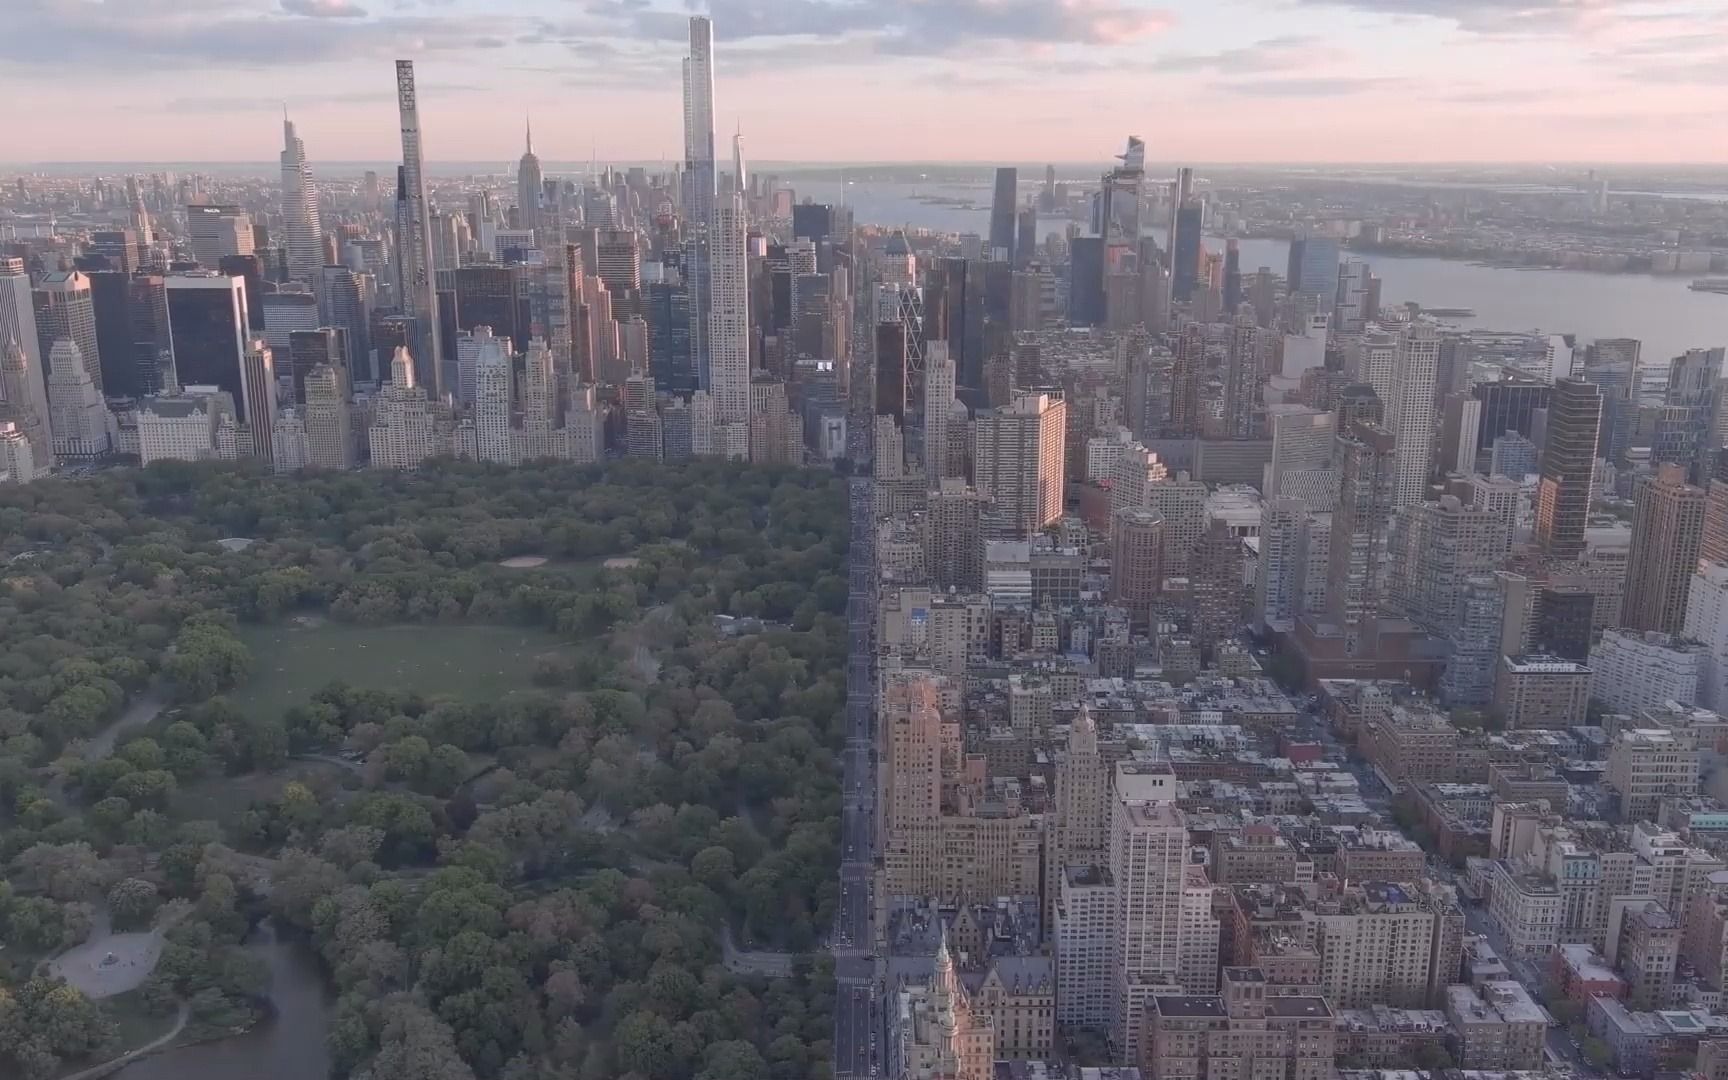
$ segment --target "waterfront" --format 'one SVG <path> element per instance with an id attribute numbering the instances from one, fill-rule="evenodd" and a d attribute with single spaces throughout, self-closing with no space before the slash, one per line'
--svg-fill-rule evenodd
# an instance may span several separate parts
<path id="1" fill-rule="evenodd" d="M 1447 317 L 1443 322 L 1465 328 L 1528 330 L 1575 335 L 1582 341 L 1617 336 L 1642 340 L 1645 364 L 1661 364 L 1690 348 L 1728 344 L 1728 296 L 1689 290 L 1694 275 L 1661 276 L 1495 268 L 1458 261 L 1373 254 L 1359 256 L 1383 279 L 1382 298 L 1387 306 L 1411 300 L 1433 308 L 1467 308 L 1477 312 L 1473 318 Z M 974 186 L 873 185 L 848 185 L 844 196 L 860 224 L 901 225 L 944 231 L 987 232 L 989 213 L 917 201 L 914 193 L 971 198 L 987 209 L 990 191 Z M 1279 240 L 1245 239 L 1239 242 L 1244 277 L 1265 265 L 1282 274 L 1287 263 L 1288 243 Z M 811 181 L 798 185 L 798 199 L 840 200 L 841 185 Z M 1065 219 L 1040 218 L 1040 235 L 1063 230 Z M 1207 242 L 1209 250 L 1222 250 L 1224 240 L 1212 236 Z M 1022 197 L 1033 189 L 1023 182 Z"/>
<path id="2" fill-rule="evenodd" d="M 300 943 L 278 939 L 268 921 L 257 928 L 246 945 L 268 965 L 271 1013 L 248 1031 L 233 1037 L 179 1048 L 129 1064 L 113 1076 L 118 1080 L 319 1080 L 329 1075 L 330 1058 L 326 1045 L 330 1019 L 330 996 L 311 949 Z"/>

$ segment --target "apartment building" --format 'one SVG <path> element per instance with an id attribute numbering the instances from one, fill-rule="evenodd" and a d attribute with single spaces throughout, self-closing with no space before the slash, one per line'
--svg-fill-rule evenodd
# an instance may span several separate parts
<path id="1" fill-rule="evenodd" d="M 1631 822 L 1653 820 L 1663 799 L 1685 798 L 1696 794 L 1699 788 L 1700 752 L 1689 737 L 1669 730 L 1634 728 L 1618 732 L 1610 749 L 1604 782 L 1619 798 L 1622 819 Z"/>
<path id="2" fill-rule="evenodd" d="M 1588 665 L 1546 655 L 1502 656 L 1496 675 L 1493 706 L 1508 730 L 1531 728 L 1565 729 L 1585 722 L 1592 685 L 1592 670 Z"/>
<path id="3" fill-rule="evenodd" d="M 1528 1070 L 1542 1067 L 1547 1017 L 1518 982 L 1506 980 L 1484 983 L 1480 986 L 1454 985 L 1447 988 L 1445 1013 L 1454 1031 L 1454 1054 L 1461 1068 L 1475 1070 Z"/>
<path id="4" fill-rule="evenodd" d="M 1337 1041 L 1335 1018 L 1325 999 L 1317 996 L 1279 996 L 1268 994 L 1264 973 L 1254 968 L 1231 967 L 1223 971 L 1222 994 L 1203 996 L 1154 996 L 1147 1014 L 1148 1041 L 1140 1069 L 1152 1080 L 1330 1080 Z"/>

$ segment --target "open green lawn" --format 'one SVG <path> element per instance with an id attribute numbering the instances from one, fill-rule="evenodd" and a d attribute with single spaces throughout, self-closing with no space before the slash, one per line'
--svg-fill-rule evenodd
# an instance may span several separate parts
<path id="1" fill-rule="evenodd" d="M 561 648 L 554 635 L 530 629 L 484 625 L 435 625 L 359 626 L 328 621 L 288 622 L 266 626 L 246 626 L 240 634 L 253 656 L 252 675 L 229 696 L 245 710 L 283 711 L 308 699 L 312 693 L 335 680 L 370 689 L 408 689 L 484 702 L 530 687 L 535 657 Z"/>

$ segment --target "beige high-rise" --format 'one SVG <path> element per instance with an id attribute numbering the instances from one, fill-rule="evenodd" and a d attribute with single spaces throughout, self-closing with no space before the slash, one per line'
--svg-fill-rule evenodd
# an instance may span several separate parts
<path id="1" fill-rule="evenodd" d="M 354 464 L 354 452 L 351 428 L 351 414 L 345 382 L 342 372 L 328 364 L 319 364 L 307 374 L 305 382 L 306 405 L 304 419 L 307 441 L 307 463 L 313 467 L 333 469 L 347 469 Z"/>
<path id="2" fill-rule="evenodd" d="M 1047 393 L 1017 395 L 1006 407 L 980 413 L 974 423 L 974 468 L 976 487 L 994 500 L 999 529 L 1010 535 L 1026 537 L 1061 519 L 1064 499 L 1064 465 L 1067 403 Z"/>
<path id="3" fill-rule="evenodd" d="M 1112 599 L 1127 609 L 1136 624 L 1147 624 L 1162 583 L 1163 571 L 1164 519 L 1156 510 L 1125 508 L 1112 514 L 1110 593 Z"/>
<path id="4" fill-rule="evenodd" d="M 921 896 L 933 894 L 941 877 L 941 807 L 943 740 L 940 692 L 935 677 L 906 672 L 890 679 L 884 691 L 881 724 L 886 745 L 881 780 L 887 885 L 890 895 Z"/>
<path id="5" fill-rule="evenodd" d="M 1655 475 L 1641 479 L 1635 489 L 1633 529 L 1623 601 L 1622 622 L 1630 628 L 1680 634 L 1684 627 L 1688 590 L 1698 562 L 1704 526 L 1706 492 L 1685 482 L 1683 467 L 1664 463 Z"/>
<path id="6" fill-rule="evenodd" d="M 1184 813 L 1174 804 L 1175 779 L 1168 767 L 1123 762 L 1116 766 L 1108 868 L 1115 883 L 1116 985 L 1113 998 L 1112 1041 L 1123 1061 L 1138 1061 L 1141 1052 L 1146 995 L 1154 988 L 1177 986 L 1182 964 L 1181 935 L 1188 835 Z"/>

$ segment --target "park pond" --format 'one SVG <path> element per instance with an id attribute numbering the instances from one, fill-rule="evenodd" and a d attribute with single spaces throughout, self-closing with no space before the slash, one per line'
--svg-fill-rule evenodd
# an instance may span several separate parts
<path id="1" fill-rule="evenodd" d="M 331 998 L 318 964 L 310 949 L 300 942 L 280 939 L 267 920 L 254 931 L 246 945 L 268 965 L 270 1014 L 246 1032 L 233 1037 L 173 1049 L 126 1065 L 114 1076 L 119 1080 L 268 1080 L 321 1080 L 329 1074 L 330 1060 L 326 1044 L 330 1019 Z"/>

